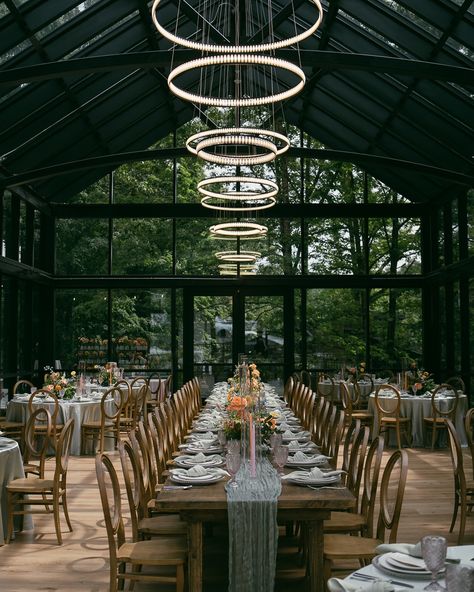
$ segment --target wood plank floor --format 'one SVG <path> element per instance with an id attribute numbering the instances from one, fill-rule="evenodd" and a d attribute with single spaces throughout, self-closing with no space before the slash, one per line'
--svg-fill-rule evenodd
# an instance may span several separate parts
<path id="1" fill-rule="evenodd" d="M 64 545 L 57 545 L 51 516 L 36 516 L 34 530 L 22 533 L 9 545 L 0 547 L 0 591 L 5 592 L 59 591 L 96 592 L 106 592 L 108 588 L 108 558 L 107 543 L 94 471 L 94 459 L 90 457 L 71 457 L 69 472 L 69 508 L 74 529 L 72 533 L 64 532 Z M 447 450 L 435 451 L 415 449 L 409 451 L 409 474 L 399 531 L 398 541 L 417 542 L 424 534 L 433 533 L 445 535 L 451 544 L 456 544 L 456 533 L 448 534 L 452 511 L 453 489 L 450 457 Z M 474 545 L 474 514 L 468 520 L 465 543 Z M 289 588 L 294 592 L 299 592 L 300 587 L 293 585 Z M 155 592 L 171 589 L 153 586 Z M 470 470 L 470 459 L 466 457 L 466 467 Z M 136 585 L 136 592 L 147 589 Z M 66 529 L 65 520 L 62 527 Z"/>

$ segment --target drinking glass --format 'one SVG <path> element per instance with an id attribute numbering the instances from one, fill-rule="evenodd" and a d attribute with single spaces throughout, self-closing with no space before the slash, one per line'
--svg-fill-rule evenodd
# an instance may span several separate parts
<path id="1" fill-rule="evenodd" d="M 422 556 L 428 569 L 432 574 L 432 581 L 424 589 L 432 592 L 446 590 L 437 581 L 438 573 L 444 568 L 447 550 L 447 542 L 445 538 L 440 536 L 433 536 L 429 535 L 422 538 L 421 543 Z"/>
<path id="2" fill-rule="evenodd" d="M 240 440 L 236 439 L 231 439 L 227 441 L 227 449 L 229 454 L 240 454 L 240 450 L 241 444 Z"/>
<path id="3" fill-rule="evenodd" d="M 446 565 L 446 576 L 447 592 L 474 592 L 474 568 L 467 565 L 453 564 Z"/>
<path id="4" fill-rule="evenodd" d="M 237 481 L 236 483 L 235 477 L 241 465 L 241 455 L 238 453 L 228 453 L 226 456 L 226 467 L 232 478 L 228 481 L 227 486 L 232 488 L 238 487 Z"/>
<path id="5" fill-rule="evenodd" d="M 278 433 L 272 433 L 269 439 L 270 444 L 272 451 L 278 446 L 282 446 L 282 434 Z"/>
<path id="6" fill-rule="evenodd" d="M 220 429 L 218 432 L 218 440 L 220 445 L 224 448 L 227 442 L 226 434 L 225 434 L 224 430 Z"/>
<path id="7" fill-rule="evenodd" d="M 279 445 L 274 448 L 273 453 L 274 457 L 274 461 L 277 466 L 278 474 L 283 475 L 283 468 L 286 463 L 288 459 L 289 450 L 287 446 Z"/>

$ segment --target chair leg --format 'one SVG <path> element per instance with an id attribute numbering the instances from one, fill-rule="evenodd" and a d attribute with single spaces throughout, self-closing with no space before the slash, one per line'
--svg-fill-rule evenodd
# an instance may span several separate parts
<path id="1" fill-rule="evenodd" d="M 13 508 L 14 510 L 14 494 L 7 492 L 7 506 L 8 524 L 7 535 L 5 540 L 5 544 L 9 544 L 13 535 L 14 523 Z"/>
<path id="2" fill-rule="evenodd" d="M 454 499 L 454 507 L 451 525 L 450 526 L 449 532 L 453 532 L 454 527 L 456 522 L 459 505 L 459 496 L 457 492 L 455 492 Z"/>
<path id="3" fill-rule="evenodd" d="M 73 530 L 70 520 L 68 511 L 67 498 L 66 491 L 65 489 L 62 495 L 62 503 L 64 515 L 70 532 L 74 531 Z"/>
<path id="4" fill-rule="evenodd" d="M 467 508 L 465 502 L 464 504 L 462 499 L 461 498 L 460 509 L 460 525 L 458 537 L 458 545 L 462 545 L 463 544 L 466 522 L 466 512 Z"/>
<path id="5" fill-rule="evenodd" d="M 396 431 L 397 443 L 398 449 L 400 449 L 402 448 L 401 441 L 400 429 L 400 425 L 397 420 L 396 427 Z"/>
<path id="6" fill-rule="evenodd" d="M 55 498 L 53 501 L 53 507 L 54 523 L 57 537 L 59 546 L 60 545 L 62 545 L 62 538 L 60 522 L 59 503 L 59 499 Z"/>
<path id="7" fill-rule="evenodd" d="M 436 427 L 436 423 L 434 420 L 432 428 L 432 433 L 431 450 L 433 451 L 435 447 L 436 439 L 436 434 L 437 432 Z"/>
<path id="8" fill-rule="evenodd" d="M 176 592 L 184 592 L 184 564 L 179 564 L 181 565 L 177 565 L 176 572 Z"/>

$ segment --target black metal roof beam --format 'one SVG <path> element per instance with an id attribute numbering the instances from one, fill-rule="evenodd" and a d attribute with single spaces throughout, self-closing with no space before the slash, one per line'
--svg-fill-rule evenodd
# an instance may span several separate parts
<path id="1" fill-rule="evenodd" d="M 385 121 L 380 127 L 370 144 L 368 148 L 369 151 L 376 147 L 379 141 L 388 128 L 397 117 L 408 99 L 416 88 L 419 82 L 420 77 L 418 75 L 407 85 L 406 89 L 395 106 L 393 108 Z M 429 58 L 431 61 L 435 58 L 465 13 L 472 4 L 472 0 L 464 0 L 463 5 L 459 9 L 449 25 L 445 27 L 443 34 L 435 43 L 430 53 Z"/>
<path id="2" fill-rule="evenodd" d="M 170 148 L 168 149 L 145 150 L 101 156 L 63 163 L 10 175 L 0 179 L 0 186 L 5 188 L 16 187 L 50 177 L 93 168 L 113 169 L 125 163 L 146 160 L 170 159 L 193 156 L 184 148 Z M 348 162 L 362 166 L 386 166 L 413 171 L 447 180 L 457 184 L 471 186 L 474 182 L 474 176 L 447 169 L 443 169 L 421 163 L 370 154 L 338 150 L 291 147 L 286 154 L 287 157 L 299 157 Z"/>
<path id="3" fill-rule="evenodd" d="M 429 79 L 456 83 L 465 86 L 474 86 L 474 70 L 470 68 L 417 60 L 386 56 L 312 50 L 300 50 L 299 54 L 302 67 L 320 68 L 325 71 L 342 70 L 354 70 L 386 73 L 405 76 L 415 76 L 420 79 Z M 63 60 L 22 67 L 4 69 L 0 71 L 0 86 L 16 86 L 21 84 L 92 73 L 122 70 L 150 69 L 157 67 L 169 66 L 170 60 L 169 50 L 139 52 Z M 177 64 L 194 59 L 201 55 L 192 50 L 174 50 L 174 63 Z M 276 52 L 276 56 L 285 59 L 295 59 L 295 50 L 281 49 Z"/>
<path id="4" fill-rule="evenodd" d="M 79 110 L 81 118 L 85 124 L 91 131 L 96 140 L 105 152 L 109 153 L 110 151 L 108 146 L 91 121 L 87 114 L 83 112 L 81 107 L 76 97 L 72 92 L 64 80 L 60 79 L 58 81 L 59 86 L 74 107 Z M 13 15 L 19 26 L 23 30 L 37 52 L 42 61 L 49 62 L 49 57 L 44 49 L 30 29 L 19 10 L 11 0 L 5 0 L 10 11 Z M 9 152 L 11 153 L 15 153 L 15 149 Z"/>
<path id="5" fill-rule="evenodd" d="M 185 0 L 181 0 L 179 3 L 180 8 L 185 16 L 198 27 L 199 25 L 199 19 L 203 18 L 201 14 L 192 6 Z M 231 41 L 226 37 L 208 21 L 207 22 L 208 29 L 209 35 L 209 39 L 213 41 L 217 44 L 224 44 L 231 45 Z"/>
<path id="6" fill-rule="evenodd" d="M 329 43 L 330 38 L 331 34 L 331 28 L 337 17 L 339 9 L 339 4 L 340 0 L 331 0 L 325 17 L 322 24 L 321 33 L 319 44 L 319 50 L 324 50 Z"/>
<path id="7" fill-rule="evenodd" d="M 199 203 L 188 203 L 174 204 L 168 203 L 98 204 L 52 204 L 52 210 L 56 218 L 166 218 L 212 218 L 212 214 Z M 370 204 L 358 203 L 322 204 L 316 203 L 304 204 L 278 203 L 264 213 L 266 218 L 331 218 L 335 217 L 346 218 L 359 218 L 363 217 L 378 218 L 404 217 L 411 218 L 419 218 L 427 213 L 428 205 L 418 204 Z"/>
<path id="8" fill-rule="evenodd" d="M 266 23 L 265 25 L 255 32 L 253 36 L 248 39 L 248 44 L 253 44 L 261 42 L 261 40 L 267 38 L 272 30 L 275 31 L 279 26 L 290 18 L 296 11 L 298 7 L 302 4 L 304 0 L 293 0 L 292 2 L 288 2 L 274 17 L 271 22 Z"/>
<path id="9" fill-rule="evenodd" d="M 26 202 L 30 204 L 36 209 L 44 214 L 48 216 L 52 216 L 52 211 L 50 203 L 27 188 L 19 187 L 15 187 L 12 193 L 16 195 Z"/>
<path id="10" fill-rule="evenodd" d="M 20 262 L 10 259 L 6 257 L 0 256 L 0 274 L 6 274 L 21 279 L 33 281 L 37 283 L 50 284 L 53 278 L 53 276 L 47 272 L 38 269 Z"/>

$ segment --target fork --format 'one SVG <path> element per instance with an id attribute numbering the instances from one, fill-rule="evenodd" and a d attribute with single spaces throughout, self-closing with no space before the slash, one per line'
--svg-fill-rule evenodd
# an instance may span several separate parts
<path id="1" fill-rule="evenodd" d="M 414 585 L 409 584 L 404 582 L 393 580 L 379 578 L 378 576 L 375 576 L 358 572 L 355 572 L 349 576 L 349 578 L 358 580 L 363 581 L 383 581 L 399 586 L 410 588 L 414 588 Z"/>

